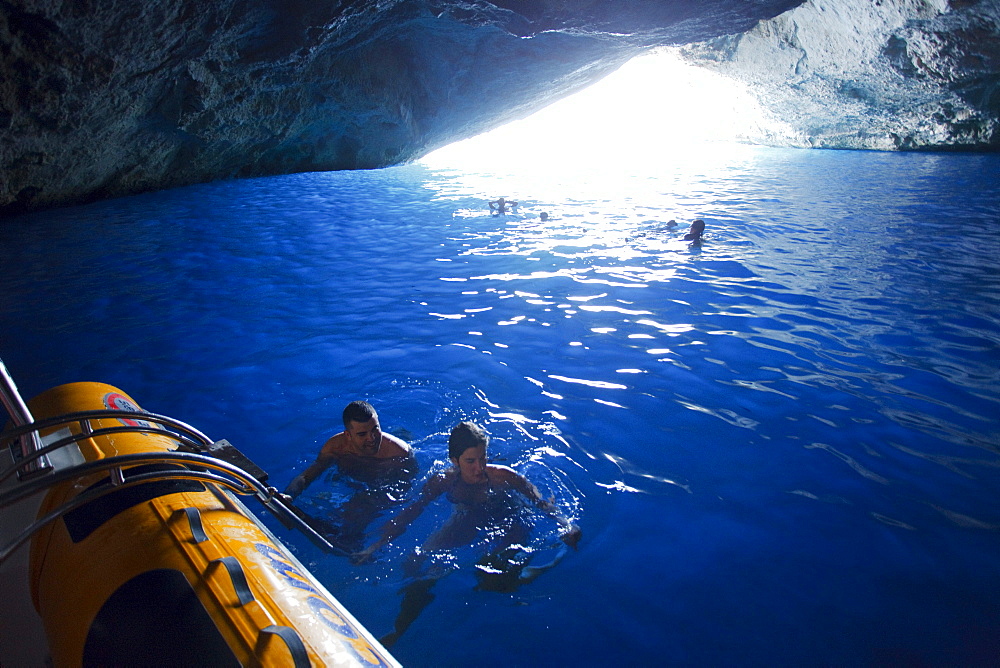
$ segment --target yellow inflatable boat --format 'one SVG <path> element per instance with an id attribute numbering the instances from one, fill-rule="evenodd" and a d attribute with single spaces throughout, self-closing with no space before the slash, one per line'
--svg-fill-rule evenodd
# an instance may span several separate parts
<path id="1" fill-rule="evenodd" d="M 214 442 L 190 426 L 166 417 L 146 413 L 120 389 L 99 383 L 74 383 L 53 388 L 25 404 L 0 361 L 0 394 L 12 420 L 0 437 L 0 583 L 5 599 L 0 636 L 0 666 L 170 666 L 398 666 L 384 649 L 241 502 L 239 497 L 254 497 L 288 526 L 299 528 L 321 547 L 331 547 L 299 518 L 284 497 L 265 483 L 267 475 L 225 441 Z"/>

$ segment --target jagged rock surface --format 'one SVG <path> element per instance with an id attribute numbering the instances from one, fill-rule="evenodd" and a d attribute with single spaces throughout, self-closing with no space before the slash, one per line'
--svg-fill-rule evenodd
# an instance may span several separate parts
<path id="1" fill-rule="evenodd" d="M 543 1 L 368 0 L 146 0 L 0 0 L 0 215 L 211 180 L 314 170 L 373 168 L 412 160 L 432 149 L 525 115 L 606 75 L 640 51 L 656 44 L 681 44 L 748 29 L 759 19 L 774 16 L 802 0 L 635 0 Z"/>
<path id="2" fill-rule="evenodd" d="M 686 55 L 753 83 L 791 129 L 762 139 L 800 145 L 888 148 L 929 146 L 996 147 L 997 23 L 995 1 L 840 0 L 817 3 L 770 21 L 803 0 L 451 0 L 148 0 L 0 0 L 0 216 L 210 180 L 304 171 L 380 167 L 413 160 L 432 149 L 526 115 L 597 80 L 651 46 L 695 44 Z"/>
<path id="3" fill-rule="evenodd" d="M 764 126 L 750 140 L 766 144 L 830 148 L 897 150 L 908 149 L 997 150 L 1000 146 L 1000 4 L 993 0 L 881 0 L 812 0 L 741 35 L 718 38 L 679 49 L 685 59 L 746 83 L 775 121 Z"/>

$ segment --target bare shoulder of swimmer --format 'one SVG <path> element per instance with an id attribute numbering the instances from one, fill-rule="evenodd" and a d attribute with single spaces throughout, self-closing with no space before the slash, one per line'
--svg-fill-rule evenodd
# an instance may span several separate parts
<path id="1" fill-rule="evenodd" d="M 387 433 L 383 433 L 381 448 L 386 448 L 386 457 L 401 457 L 410 455 L 412 452 L 412 447 L 404 441 L 394 435 Z"/>

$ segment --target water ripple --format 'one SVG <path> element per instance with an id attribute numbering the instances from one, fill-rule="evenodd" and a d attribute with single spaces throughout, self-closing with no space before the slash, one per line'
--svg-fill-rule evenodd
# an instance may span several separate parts
<path id="1" fill-rule="evenodd" d="M 839 643 L 877 614 L 882 620 L 953 619 L 964 629 L 978 623 L 961 592 L 992 592 L 996 569 L 1000 464 L 1000 299 L 997 163 L 992 157 L 741 150 L 689 162 L 665 155 L 657 175 L 597 172 L 589 184 L 525 174 L 436 172 L 417 165 L 362 173 L 316 174 L 214 184 L 28 217 L 0 227 L 6 262 L 0 280 L 0 352 L 27 395 L 70 380 L 101 379 L 124 387 L 145 407 L 177 417 L 238 443 L 282 484 L 308 463 L 337 424 L 344 402 L 361 397 L 375 401 L 385 424 L 411 433 L 424 473 L 447 465 L 447 431 L 460 419 L 476 419 L 488 428 L 494 460 L 520 469 L 584 525 L 584 548 L 537 601 L 541 615 L 591 628 L 580 611 L 614 609 L 633 628 L 688 628 L 691 618 L 717 619 L 714 606 L 734 601 L 727 627 L 743 639 L 758 637 L 746 609 L 809 617 L 810 638 L 836 614 Z M 361 575 L 346 564 L 320 562 L 339 594 L 380 620 L 394 616 L 396 575 Z M 524 619 L 484 603 L 482 612 L 450 611 L 478 629 Z M 483 203 L 500 192 L 516 193 L 522 208 L 510 216 L 490 216 Z M 704 244 L 692 246 L 680 237 L 694 217 L 709 222 Z M 960 604 L 922 593 L 928 582 L 954 583 Z M 839 663 L 870 663 L 863 651 Z M 664 601 L 677 601 L 677 615 L 664 614 Z"/>

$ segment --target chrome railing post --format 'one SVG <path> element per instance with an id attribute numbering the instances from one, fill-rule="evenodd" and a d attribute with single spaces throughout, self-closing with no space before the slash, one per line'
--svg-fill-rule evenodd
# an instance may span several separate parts
<path id="1" fill-rule="evenodd" d="M 29 409 L 18 391 L 14 382 L 1 358 L 0 361 L 0 401 L 9 415 L 11 421 L 16 428 L 32 424 L 34 420 Z M 43 447 L 37 431 L 32 431 L 18 439 L 19 447 L 19 452 L 14 452 L 12 443 L 12 452 L 15 456 L 15 460 L 24 458 L 37 451 Z M 51 468 L 51 464 L 45 456 L 29 463 L 22 468 L 18 470 L 18 477 L 22 479 Z"/>

